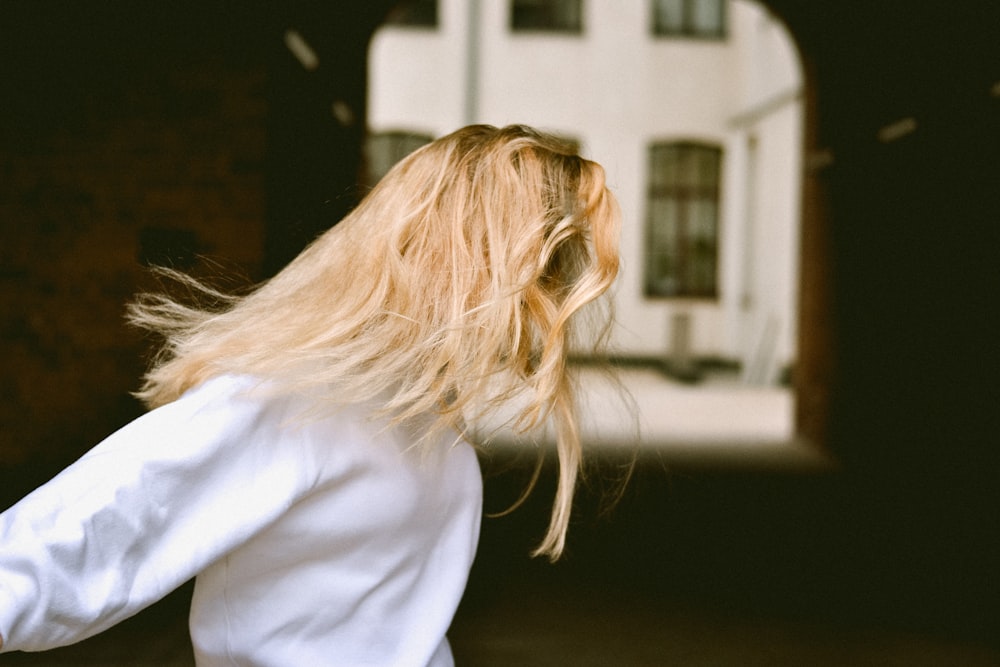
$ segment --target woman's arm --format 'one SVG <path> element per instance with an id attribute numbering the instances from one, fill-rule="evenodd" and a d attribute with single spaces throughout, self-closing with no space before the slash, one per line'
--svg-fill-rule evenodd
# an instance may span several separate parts
<path id="1" fill-rule="evenodd" d="M 295 443 L 273 441 L 287 416 L 281 402 L 245 397 L 248 381 L 221 377 L 130 423 L 0 517 L 0 633 L 4 638 L 3 650 L 41 650 L 74 643 L 104 630 L 155 602 L 272 522 L 315 483 L 316 474 L 307 454 L 282 451 Z"/>

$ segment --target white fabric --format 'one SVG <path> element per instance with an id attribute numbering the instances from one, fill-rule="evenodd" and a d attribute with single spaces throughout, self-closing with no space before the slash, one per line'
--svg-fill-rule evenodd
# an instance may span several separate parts
<path id="1" fill-rule="evenodd" d="M 463 592 L 476 547 L 481 513 L 481 478 L 473 448 L 447 433 L 429 455 L 412 448 L 416 433 L 369 418 L 370 407 L 347 408 L 323 419 L 301 419 L 302 399 L 265 397 L 251 392 L 252 380 L 225 376 L 209 382 L 126 426 L 0 517 L 0 628 L 5 650 L 42 650 L 79 641 L 124 620 L 197 574 L 190 624 L 198 665 L 288 666 L 293 665 L 451 665 L 453 658 L 444 636 Z"/>

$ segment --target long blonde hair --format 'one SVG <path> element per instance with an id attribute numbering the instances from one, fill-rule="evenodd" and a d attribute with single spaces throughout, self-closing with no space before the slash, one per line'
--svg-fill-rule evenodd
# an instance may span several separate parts
<path id="1" fill-rule="evenodd" d="M 548 531 L 535 553 L 557 558 L 563 550 L 581 454 L 573 390 L 566 365 L 573 315 L 608 289 L 617 274 L 620 216 L 600 166 L 576 155 L 557 139 L 523 126 L 469 126 L 424 146 L 396 165 L 350 214 L 316 240 L 280 273 L 243 297 L 226 296 L 183 274 L 173 276 L 215 304 L 211 307 L 186 305 L 164 295 L 143 295 L 128 309 L 131 323 L 164 335 L 165 341 L 137 394 L 151 408 L 175 400 L 188 389 L 224 372 L 255 375 L 286 391 L 318 391 L 331 406 L 389 396 L 385 411 L 398 421 L 421 414 L 436 415 L 435 427 L 464 429 L 469 416 L 483 415 L 525 394 L 515 425 L 529 430 L 551 419 L 555 427 L 560 474 Z"/>

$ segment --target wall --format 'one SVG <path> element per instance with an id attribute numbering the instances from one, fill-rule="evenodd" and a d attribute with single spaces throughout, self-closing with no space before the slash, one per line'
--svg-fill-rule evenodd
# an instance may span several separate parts
<path id="1" fill-rule="evenodd" d="M 371 40 L 369 73 L 378 83 L 379 89 L 370 93 L 372 99 L 378 100 L 380 95 L 392 95 L 395 104 L 369 104 L 368 126 L 382 130 L 400 129 L 439 136 L 468 123 L 464 119 L 466 57 L 469 49 L 468 16 L 471 3 L 440 0 L 439 5 L 439 26 L 435 29 L 395 27 L 378 31 Z M 431 81 L 448 82 L 447 85 L 427 85 Z"/>
<path id="2" fill-rule="evenodd" d="M 167 262 L 184 269 L 194 266 L 194 252 L 216 259 L 223 272 L 245 277 L 256 275 L 262 258 L 265 207 L 263 185 L 266 107 L 263 66 L 243 51 L 198 52 L 177 36 L 150 40 L 149 50 L 132 49 L 144 26 L 123 20 L 93 26 L 94 34 L 76 36 L 82 17 L 72 15 L 59 24 L 41 9 L 35 14 L 22 7 L 25 14 L 12 24 L 22 36 L 3 35 L 12 52 L 0 68 L 11 88 L 0 116 L 0 308 L 2 320 L 0 427 L 0 467 L 29 462 L 54 466 L 87 448 L 141 409 L 127 393 L 137 387 L 149 342 L 123 325 L 124 304 L 139 290 L 156 286 L 147 273 L 146 261 Z"/>
<path id="3" fill-rule="evenodd" d="M 602 163 L 622 207 L 625 223 L 622 236 L 624 270 L 615 291 L 618 326 L 613 344 L 624 355 L 662 357 L 671 347 L 671 317 L 680 311 L 692 317 L 695 354 L 748 360 L 765 337 L 772 347 L 766 380 L 774 381 L 779 367 L 794 361 L 796 345 L 797 227 L 801 131 L 800 68 L 786 32 L 755 3 L 736 1 L 728 9 L 732 37 L 725 41 L 651 37 L 646 3 L 586 2 L 582 34 L 513 33 L 509 30 L 507 2 L 480 3 L 479 26 L 470 26 L 469 2 L 442 0 L 440 28 L 417 30 L 388 26 L 376 32 L 371 51 L 370 126 L 373 130 L 407 129 L 442 134 L 465 122 L 526 123 L 580 140 L 584 154 Z M 718 300 L 648 300 L 642 294 L 647 145 L 654 140 L 704 140 L 725 146 L 720 277 L 721 293 Z M 741 149 L 751 134 L 758 143 L 757 189 L 750 204 L 745 188 L 747 167 Z M 469 33 L 479 37 L 473 58 L 464 60 L 470 49 Z M 770 337 L 764 325 L 772 317 L 781 323 Z M 746 219 L 755 220 L 754 239 L 748 236 Z M 476 109 L 475 117 L 462 117 L 466 109 Z M 463 68 L 471 62 L 475 80 Z"/>

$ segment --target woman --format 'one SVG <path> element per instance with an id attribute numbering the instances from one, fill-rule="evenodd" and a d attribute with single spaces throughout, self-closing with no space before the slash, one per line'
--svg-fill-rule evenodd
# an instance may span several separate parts
<path id="1" fill-rule="evenodd" d="M 581 451 L 566 361 L 572 316 L 607 289 L 617 273 L 618 211 L 598 165 L 570 153 L 559 141 L 525 127 L 471 126 L 419 149 L 395 167 L 350 215 L 314 242 L 278 275 L 245 297 L 224 296 L 183 275 L 171 274 L 212 306 L 190 307 L 164 296 L 147 296 L 130 307 L 130 320 L 166 338 L 139 394 L 151 409 L 0 517 L 0 633 L 3 650 L 41 650 L 82 640 L 128 617 L 196 575 L 190 625 L 198 665 L 274 665 L 315 664 L 444 665 L 452 663 L 445 635 L 464 588 L 475 550 L 481 511 L 481 483 L 476 457 L 463 436 L 465 425 L 519 399 L 518 429 L 553 421 L 561 472 L 550 523 L 537 552 L 557 559 L 563 548 Z"/>

